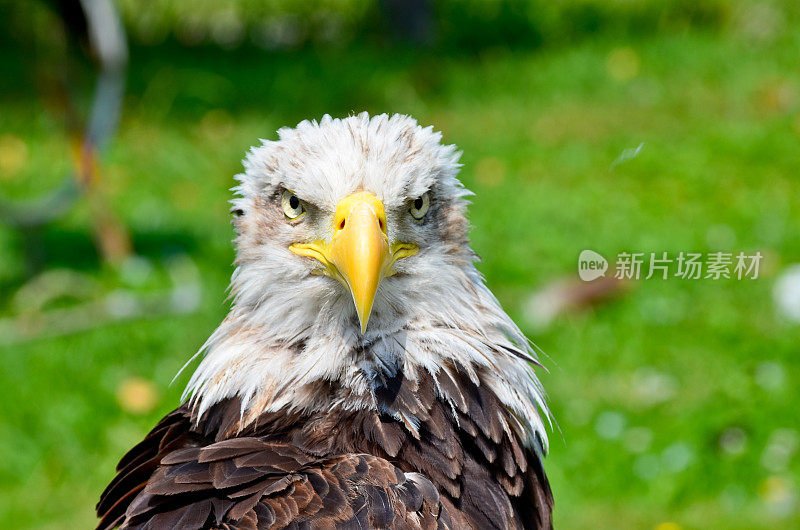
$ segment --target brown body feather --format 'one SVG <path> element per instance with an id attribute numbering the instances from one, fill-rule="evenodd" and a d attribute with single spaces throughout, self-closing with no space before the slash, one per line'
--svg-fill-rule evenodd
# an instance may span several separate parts
<path id="1" fill-rule="evenodd" d="M 489 390 L 454 370 L 436 380 L 429 375 L 415 381 L 399 378 L 375 385 L 375 410 L 349 411 L 334 407 L 327 415 L 281 412 L 265 413 L 246 426 L 241 425 L 240 403 L 235 398 L 221 402 L 198 419 L 186 404 L 168 415 L 118 464 L 118 474 L 104 492 L 97 506 L 101 529 L 122 528 L 457 528 L 551 528 L 552 495 L 542 467 L 540 452 L 525 447 L 502 426 L 512 423 L 510 414 Z"/>

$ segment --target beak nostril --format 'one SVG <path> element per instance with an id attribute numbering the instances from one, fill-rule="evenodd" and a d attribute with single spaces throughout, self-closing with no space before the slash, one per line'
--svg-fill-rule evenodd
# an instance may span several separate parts
<path id="1" fill-rule="evenodd" d="M 346 219 L 344 218 L 342 218 L 338 225 L 338 229 L 342 231 L 345 227 L 346 223 Z"/>

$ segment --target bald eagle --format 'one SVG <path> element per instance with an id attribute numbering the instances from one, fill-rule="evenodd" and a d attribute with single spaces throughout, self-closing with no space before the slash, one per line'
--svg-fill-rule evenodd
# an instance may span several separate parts
<path id="1" fill-rule="evenodd" d="M 528 340 L 501 308 L 474 266 L 476 258 L 468 243 L 467 192 L 457 177 L 460 151 L 441 143 L 441 134 L 403 115 L 371 117 L 365 113 L 340 119 L 325 117 L 280 130 L 278 141 L 266 141 L 248 151 L 233 202 L 237 266 L 231 280 L 232 310 L 199 351 L 205 355 L 190 380 L 181 406 L 166 416 L 117 466 L 117 474 L 96 504 L 100 529 L 117 528 L 450 528 L 551 528 L 552 494 L 541 462 L 548 448 L 544 422 L 550 418 L 539 381 L 532 370 L 537 358 Z"/>

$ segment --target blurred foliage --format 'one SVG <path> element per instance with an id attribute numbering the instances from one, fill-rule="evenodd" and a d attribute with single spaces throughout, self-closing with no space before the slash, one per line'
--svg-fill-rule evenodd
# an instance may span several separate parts
<path id="1" fill-rule="evenodd" d="M 150 1 L 148 15 L 162 25 L 155 39 L 139 33 L 135 3 L 122 3 L 133 39 L 127 96 L 119 134 L 101 164 L 110 205 L 129 226 L 139 261 L 115 270 L 101 265 L 92 246 L 90 212 L 84 203 L 42 232 L 40 244 L 49 268 L 80 271 L 105 290 L 161 288 L 167 281 L 160 264 L 178 252 L 196 261 L 204 286 L 202 308 L 196 314 L 136 320 L 0 348 L 0 526 L 11 528 L 75 528 L 93 525 L 92 507 L 120 456 L 177 403 L 187 373 L 170 386 L 171 379 L 226 314 L 225 291 L 233 257 L 227 200 L 244 152 L 261 137 L 273 139 L 276 128 L 327 113 L 342 115 L 355 111 L 410 113 L 464 150 L 462 179 L 476 194 L 471 212 L 473 246 L 484 260 L 478 265 L 506 309 L 546 353 L 544 380 L 556 418 L 547 465 L 555 489 L 557 528 L 797 528 L 800 524 L 799 440 L 800 364 L 797 327 L 777 314 L 771 292 L 781 271 L 800 260 L 800 28 L 790 2 L 565 1 L 553 3 L 437 2 L 438 40 L 428 49 L 393 45 L 381 36 L 375 4 L 325 3 L 341 20 L 339 37 L 323 43 L 300 40 L 276 47 L 252 36 L 266 17 L 315 18 L 317 11 L 298 3 L 229 3 L 242 13 L 242 40 L 232 44 L 214 39 L 215 5 Z M 54 81 L 68 63 L 69 92 L 83 116 L 92 89 L 91 62 L 56 48 L 66 42 L 50 9 L 36 3 L 5 3 L 0 61 L 0 193 L 26 197 L 56 184 L 71 167 L 69 129 Z M 759 281 L 647 280 L 608 305 L 561 316 L 547 329 L 538 329 L 524 318 L 531 294 L 560 277 L 574 278 L 577 254 L 586 247 L 610 257 L 622 251 L 762 251 L 766 257 Z M 25 234 L 0 226 L 0 319 L 14 315 L 13 295 L 27 279 L 24 261 Z M 186 40 L 180 25 L 194 12 L 201 13 L 202 38 Z M 639 156 L 615 165 L 621 152 L 643 144 Z"/>
<path id="2" fill-rule="evenodd" d="M 421 16 L 431 17 L 432 30 L 428 44 L 436 48 L 461 51 L 474 51 L 497 46 L 533 47 L 572 44 L 584 38 L 601 35 L 631 38 L 661 32 L 683 31 L 689 28 L 719 30 L 743 28 L 756 34 L 774 31 L 773 25 L 793 25 L 800 17 L 800 9 L 794 0 L 512 0 L 438 0 L 430 2 L 430 12 Z M 226 48 L 235 48 L 248 43 L 267 49 L 289 49 L 309 45 L 343 45 L 356 41 L 387 42 L 394 22 L 378 0 L 359 1 L 355 0 L 231 0 L 224 2 L 201 0 L 190 2 L 178 0 L 150 0 L 145 4 L 136 0 L 114 0 L 121 12 L 132 38 L 141 44 L 155 45 L 173 37 L 184 45 L 216 44 Z M 28 5 L 1 0 L 8 4 L 8 27 L 13 33 L 31 31 L 30 16 L 36 9 Z M 47 23 L 38 25 L 40 33 L 47 35 Z"/>
<path id="3" fill-rule="evenodd" d="M 797 4 L 791 0 L 747 0 L 739 2 L 728 0 L 588 0 L 439 0 L 432 2 L 433 29 L 430 43 L 439 48 L 463 51 L 473 51 L 493 46 L 516 46 L 537 47 L 542 45 L 565 44 L 593 35 L 642 36 L 661 31 L 685 30 L 689 27 L 723 29 L 754 8 L 779 12 L 782 18 L 798 15 Z M 141 3 L 134 0 L 117 0 L 135 37 L 147 42 L 159 42 L 171 33 L 185 43 L 215 42 L 224 46 L 235 46 L 249 37 L 255 44 L 269 48 L 290 48 L 309 43 L 341 43 L 366 38 L 375 41 L 386 41 L 392 21 L 386 19 L 378 1 L 333 0 L 318 2 L 240 0 L 222 3 L 209 0 L 189 3 L 178 0 L 157 0 L 155 9 L 141 10 Z"/>
<path id="4" fill-rule="evenodd" d="M 725 0 L 562 0 L 557 2 L 542 0 L 440 0 L 433 2 L 434 42 L 441 47 L 460 50 L 477 50 L 492 45 L 538 46 L 544 44 L 569 43 L 586 36 L 605 33 L 632 36 L 692 27 L 723 28 L 749 6 L 762 5 L 788 12 L 796 12 L 796 4 L 788 0 L 766 4 L 752 0 L 737 2 Z M 354 0 L 333 0 L 318 2 L 240 0 L 222 3 L 209 0 L 189 3 L 176 0 L 157 0 L 145 11 L 136 0 L 117 0 L 136 37 L 146 42 L 161 41 L 170 33 L 186 43 L 211 41 L 227 46 L 236 45 L 249 36 L 258 44 L 268 47 L 292 47 L 308 42 L 337 42 L 366 37 L 377 39 L 386 34 L 389 22 L 382 20 L 379 2 L 358 2 Z"/>
<path id="5" fill-rule="evenodd" d="M 645 0 L 571 0 L 556 2 L 540 0 L 509 0 L 495 1 L 475 0 L 441 0 L 433 3 L 435 39 L 441 46 L 469 50 L 495 45 L 514 45 L 537 46 L 545 42 L 569 42 L 576 37 L 601 32 L 644 34 L 660 29 L 694 26 L 722 27 L 729 19 L 734 5 L 724 0 L 691 1 Z M 144 11 L 136 0 L 117 0 L 135 36 L 146 42 L 161 41 L 170 33 L 186 43 L 198 43 L 210 40 L 226 46 L 237 45 L 249 34 L 256 42 L 268 47 L 288 47 L 310 42 L 338 41 L 366 36 L 376 38 L 387 30 L 387 23 L 381 21 L 379 3 L 345 0 L 317 2 L 240 0 L 222 3 L 210 0 L 189 3 L 176 0 L 157 0 Z"/>

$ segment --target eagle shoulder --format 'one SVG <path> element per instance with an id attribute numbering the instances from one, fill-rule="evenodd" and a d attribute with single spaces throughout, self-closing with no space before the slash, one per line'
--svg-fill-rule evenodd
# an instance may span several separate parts
<path id="1" fill-rule="evenodd" d="M 198 419 L 187 404 L 166 416 L 141 443 L 122 458 L 116 477 L 103 494 L 96 508 L 101 519 L 99 529 L 122 528 L 281 528 L 285 527 L 342 528 L 357 527 L 378 528 L 551 528 L 552 496 L 542 465 L 540 452 L 523 444 L 508 428 L 514 418 L 485 385 L 478 384 L 455 368 L 434 380 L 430 377 L 385 381 L 375 392 L 379 407 L 374 410 L 348 411 L 334 408 L 324 414 L 303 414 L 284 410 L 263 414 L 255 421 L 242 428 L 240 400 L 232 397 L 217 404 Z M 399 419 L 379 411 L 404 411 Z"/>
<path id="2" fill-rule="evenodd" d="M 189 412 L 182 407 L 165 417 L 142 442 L 132 449 L 120 462 L 117 476 L 104 492 L 96 508 L 101 519 L 98 529 L 123 528 L 174 528 L 189 529 L 212 528 L 452 528 L 449 517 L 432 482 L 419 473 L 403 471 L 387 460 L 373 455 L 352 453 L 320 458 L 287 443 L 277 443 L 265 437 L 239 437 L 215 441 L 205 438 L 193 429 Z"/>

